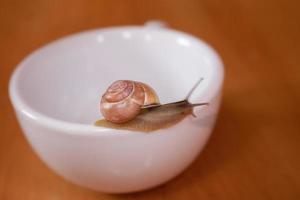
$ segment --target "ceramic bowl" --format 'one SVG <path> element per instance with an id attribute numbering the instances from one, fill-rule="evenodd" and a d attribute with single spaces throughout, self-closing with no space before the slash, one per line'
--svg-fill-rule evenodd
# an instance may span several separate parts
<path id="1" fill-rule="evenodd" d="M 19 122 L 24 133 L 32 147 L 44 163 L 55 172 L 67 180 L 76 184 L 99 191 L 111 193 L 123 193 L 144 190 L 161 184 L 173 178 L 189 166 L 203 148 L 213 129 L 220 102 L 221 89 L 223 80 L 223 66 L 219 57 L 213 49 L 203 41 L 188 34 L 170 29 L 150 26 L 125 26 L 100 29 L 88 31 L 62 38 L 35 51 L 22 61 L 17 67 L 11 78 L 9 87 L 10 97 Z M 99 109 L 99 98 L 113 81 L 121 79 L 128 79 L 144 82 L 152 86 L 157 92 L 162 104 L 183 99 L 191 88 L 200 77 L 205 78 L 191 97 L 191 102 L 209 102 L 210 106 L 195 108 L 196 118 L 189 116 L 179 123 L 169 128 L 159 130 L 149 133 L 135 132 L 97 127 L 93 125 L 96 120 L 102 118 Z"/>

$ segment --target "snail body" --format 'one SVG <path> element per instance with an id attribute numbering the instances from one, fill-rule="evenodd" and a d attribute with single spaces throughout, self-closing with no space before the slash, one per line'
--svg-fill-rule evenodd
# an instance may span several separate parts
<path id="1" fill-rule="evenodd" d="M 141 113 L 131 120 L 125 123 L 116 124 L 108 121 L 104 119 L 99 120 L 95 122 L 95 125 L 98 126 L 109 128 L 127 130 L 134 131 L 149 132 L 161 129 L 170 127 L 175 124 L 179 122 L 189 115 L 193 115 L 194 116 L 193 112 L 193 108 L 197 106 L 207 105 L 207 103 L 192 104 L 185 100 L 172 103 L 154 106 L 146 107 L 142 109 Z"/>
<path id="2" fill-rule="evenodd" d="M 169 127 L 183 120 L 186 116 L 191 115 L 195 116 L 193 112 L 193 107 L 199 106 L 208 105 L 208 103 L 201 103 L 193 104 L 188 101 L 189 98 L 195 89 L 203 79 L 201 78 L 193 87 L 190 91 L 187 96 L 184 100 L 165 104 L 160 104 L 154 91 L 150 86 L 152 98 L 150 101 L 146 101 L 146 103 L 139 103 L 139 111 L 131 112 L 127 112 L 131 114 L 134 113 L 128 121 L 122 115 L 122 122 L 114 122 L 108 119 L 104 115 L 105 119 L 102 119 L 95 122 L 95 125 L 108 128 L 118 129 L 147 132 L 154 131 L 160 129 Z M 120 112 L 113 109 L 109 111 L 119 114 Z M 107 92 L 110 90 L 108 88 Z M 101 99 L 101 104 L 103 101 Z M 120 103 L 123 104 L 123 102 Z"/>

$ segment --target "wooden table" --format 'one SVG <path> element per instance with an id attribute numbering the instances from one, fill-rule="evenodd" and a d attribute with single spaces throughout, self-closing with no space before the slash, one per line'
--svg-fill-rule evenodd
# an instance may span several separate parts
<path id="1" fill-rule="evenodd" d="M 0 148 L 0 200 L 24 200 L 97 199 L 207 199 L 256 199 L 282 199 L 287 200 L 300 199 L 300 54 L 300 1 L 284 0 L 279 1 L 269 0 L 240 0 L 207 0 L 175 1 L 167 0 L 159 1 L 153 0 L 149 1 L 81 0 L 33 0 L 29 1 L 17 0 L 0 0 Z M 174 28 L 185 31 L 203 38 L 214 46 L 223 57 L 226 68 L 226 78 L 223 102 L 219 119 L 215 130 L 206 148 L 193 165 L 177 178 L 158 188 L 139 193 L 122 195 L 107 195 L 82 188 L 65 181 L 47 168 L 34 153 L 22 134 L 15 117 L 7 94 L 8 80 L 14 68 L 28 53 L 50 41 L 69 34 L 92 28 L 128 24 L 141 24 L 150 19 L 163 19 Z"/>

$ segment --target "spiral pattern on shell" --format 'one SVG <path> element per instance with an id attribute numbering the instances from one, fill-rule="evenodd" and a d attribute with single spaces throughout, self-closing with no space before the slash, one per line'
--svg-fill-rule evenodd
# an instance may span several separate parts
<path id="1" fill-rule="evenodd" d="M 142 106 L 151 104 L 155 104 L 159 103 L 159 99 L 155 92 L 151 87 L 146 84 L 139 82 L 127 80 L 120 80 L 115 82 L 108 88 L 104 94 L 101 99 L 100 106 L 100 110 L 105 119 L 114 123 L 123 123 L 128 121 L 136 117 L 140 112 Z"/>

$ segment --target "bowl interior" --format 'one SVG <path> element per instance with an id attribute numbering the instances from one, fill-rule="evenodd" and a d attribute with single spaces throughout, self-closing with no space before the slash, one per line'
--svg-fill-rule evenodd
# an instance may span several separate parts
<path id="1" fill-rule="evenodd" d="M 156 30 L 139 27 L 123 27 L 89 31 L 64 38 L 50 44 L 36 51 L 20 64 L 14 78 L 14 90 L 21 100 L 30 108 L 46 116 L 69 122 L 85 124 L 91 124 L 96 120 L 102 117 L 99 111 L 99 102 L 101 96 L 113 81 L 121 79 L 137 80 L 151 85 L 157 92 L 162 103 L 181 100 L 200 77 L 204 76 L 205 80 L 195 92 L 193 99 L 197 98 L 208 87 L 213 78 L 216 68 L 216 56 L 207 45 L 191 36 L 175 31 L 162 29 Z"/>

